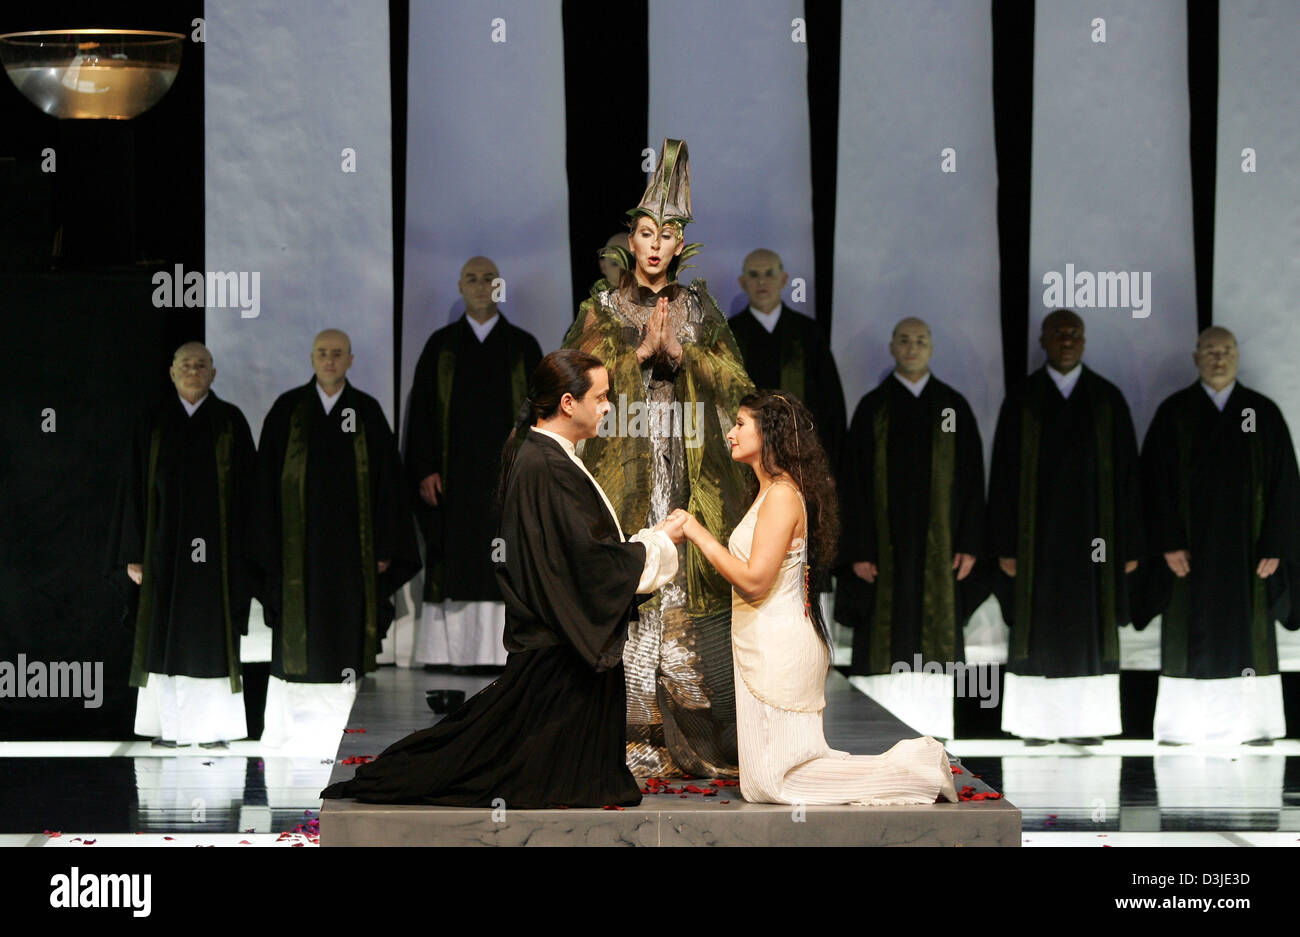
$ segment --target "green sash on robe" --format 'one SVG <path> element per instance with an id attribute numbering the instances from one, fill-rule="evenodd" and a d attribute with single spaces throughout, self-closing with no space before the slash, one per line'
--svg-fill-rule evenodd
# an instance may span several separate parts
<path id="1" fill-rule="evenodd" d="M 156 478 L 157 462 L 161 439 L 161 421 L 151 432 L 147 477 L 146 526 L 144 553 L 129 686 L 144 688 L 147 684 L 149 675 L 147 670 L 149 641 L 154 615 L 153 551 L 157 518 Z M 240 672 L 234 645 L 230 590 L 228 529 L 232 478 L 231 480 L 233 432 L 230 420 L 218 415 L 215 453 L 218 487 L 220 560 L 227 663 L 232 693 L 242 692 Z"/>
<path id="2" fill-rule="evenodd" d="M 1169 601 L 1162 617 L 1162 674 L 1171 677 L 1189 677 L 1188 669 L 1191 590 L 1189 577 L 1174 576 Z M 1248 573 L 1251 580 L 1250 623 L 1253 670 L 1257 676 L 1277 674 L 1276 642 L 1268 612 L 1266 582 L 1251 568 Z M 1194 394 L 1189 394 L 1175 421 L 1177 454 L 1176 491 L 1179 515 L 1186 544 L 1191 545 L 1191 453 L 1195 411 L 1199 402 Z M 1251 513 L 1251 546 L 1258 544 L 1262 529 L 1264 500 L 1262 443 L 1257 432 L 1248 433 L 1249 508 Z"/>
<path id="3" fill-rule="evenodd" d="M 1035 564 L 1038 463 L 1042 415 L 1049 376 L 1044 374 L 1041 379 L 1033 379 L 1021 410 L 1020 458 L 1021 468 L 1018 495 L 1019 534 L 1015 583 L 1015 614 L 1010 661 L 1014 673 L 1028 668 L 1033 602 L 1033 587 Z M 1118 552 L 1114 511 L 1115 481 L 1113 439 L 1114 415 L 1110 400 L 1085 368 L 1076 385 L 1073 393 L 1086 392 L 1091 402 L 1097 462 L 1096 482 L 1097 530 L 1106 551 L 1106 561 L 1098 564 L 1098 607 L 1101 620 L 1101 656 L 1103 664 L 1118 663 L 1117 579 L 1116 566 L 1125 562 Z"/>
<path id="4" fill-rule="evenodd" d="M 310 423 L 308 409 L 317 398 L 314 381 L 303 393 L 290 418 L 290 429 L 281 476 L 282 610 L 280 629 L 283 668 L 286 674 L 303 675 L 308 673 L 305 575 L 306 475 Z M 377 566 L 374 550 L 371 506 L 370 471 L 364 419 L 357 413 L 353 442 L 365 611 L 363 658 L 364 672 L 374 671 L 379 639 L 377 628 Z"/>
<path id="5" fill-rule="evenodd" d="M 932 424 L 929 512 L 924 560 L 921 630 L 921 653 L 924 661 L 949 662 L 956 657 L 956 611 L 951 522 L 952 489 L 955 472 L 956 432 L 943 432 L 939 396 L 936 392 L 929 407 Z M 894 563 L 888 505 L 888 449 L 890 418 L 888 400 L 875 411 L 873 422 L 874 456 L 873 463 L 873 498 L 878 557 L 874 607 L 871 621 L 870 668 L 872 673 L 885 674 L 892 671 L 892 639 L 894 580 Z"/>

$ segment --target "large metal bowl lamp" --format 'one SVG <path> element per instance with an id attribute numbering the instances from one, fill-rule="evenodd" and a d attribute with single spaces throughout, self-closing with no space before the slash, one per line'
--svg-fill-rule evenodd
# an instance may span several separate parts
<path id="1" fill-rule="evenodd" d="M 150 108 L 170 90 L 180 65 L 185 35 L 169 32 L 88 28 L 84 29 L 27 31 L 0 35 L 0 64 L 19 91 L 40 110 L 57 118 L 132 119 Z"/>

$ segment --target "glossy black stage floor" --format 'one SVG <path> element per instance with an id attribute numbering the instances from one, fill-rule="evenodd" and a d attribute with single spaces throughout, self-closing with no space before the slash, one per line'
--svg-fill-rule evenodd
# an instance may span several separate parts
<path id="1" fill-rule="evenodd" d="M 320 813 L 321 846 L 528 845 L 715 845 L 961 845 L 1020 846 L 1021 811 L 1004 799 L 971 800 L 953 804 L 893 807 L 811 806 L 802 808 L 744 803 L 736 787 L 713 788 L 707 778 L 671 782 L 675 792 L 645 795 L 641 805 L 622 809 L 500 810 L 360 804 L 354 801 L 325 800 Z M 417 670 L 383 669 L 361 687 L 334 766 L 330 783 L 351 777 L 356 768 L 348 759 L 376 755 L 393 741 L 438 720 L 425 703 L 426 688 L 463 686 L 465 680 Z M 858 754 L 876 754 L 917 733 L 856 689 L 842 676 L 833 672 L 827 684 L 826 735 L 830 746 Z M 977 793 L 992 789 L 964 768 L 954 778 L 958 791 L 967 785 Z"/>

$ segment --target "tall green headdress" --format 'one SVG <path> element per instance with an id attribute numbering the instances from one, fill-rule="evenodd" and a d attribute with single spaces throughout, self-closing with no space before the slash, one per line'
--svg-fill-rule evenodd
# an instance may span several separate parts
<path id="1" fill-rule="evenodd" d="M 685 141 L 665 138 L 654 173 L 638 205 L 626 213 L 630 216 L 646 215 L 661 227 L 668 223 L 677 223 L 684 232 L 685 225 L 692 222 L 688 147 Z M 630 252 L 621 247 L 607 247 L 600 250 L 600 255 L 611 259 L 625 270 L 632 270 L 633 262 Z M 671 270 L 673 277 L 687 258 L 699 252 L 703 244 L 686 244 Z"/>
<path id="2" fill-rule="evenodd" d="M 688 148 L 685 141 L 665 138 L 654 173 L 638 205 L 626 213 L 630 216 L 645 214 L 661 226 L 674 220 L 683 226 L 692 221 Z"/>

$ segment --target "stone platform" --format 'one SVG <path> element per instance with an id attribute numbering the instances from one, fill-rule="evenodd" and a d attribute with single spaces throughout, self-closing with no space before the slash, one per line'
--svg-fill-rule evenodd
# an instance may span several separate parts
<path id="1" fill-rule="evenodd" d="M 524 810 L 362 804 L 349 800 L 324 800 L 320 815 L 321 846 L 469 846 L 474 845 L 707 846 L 1020 846 L 1021 811 L 1004 799 L 896 807 L 812 806 L 799 807 L 745 803 L 736 787 L 721 787 L 713 797 L 695 793 L 646 794 L 637 808 Z M 330 782 L 350 778 L 355 768 L 341 762 L 351 755 L 376 754 L 393 741 L 438 719 L 424 704 L 424 689 L 457 686 L 471 693 L 489 680 L 385 668 L 362 684 L 349 724 L 367 731 L 344 735 Z M 826 736 L 831 747 L 859 754 L 875 754 L 916 733 L 853 687 L 839 673 L 832 673 L 827 684 Z M 989 791 L 982 781 L 964 772 L 953 778 L 959 790 L 965 785 Z M 671 785 L 679 790 L 686 784 L 709 789 L 709 780 L 672 780 Z"/>

